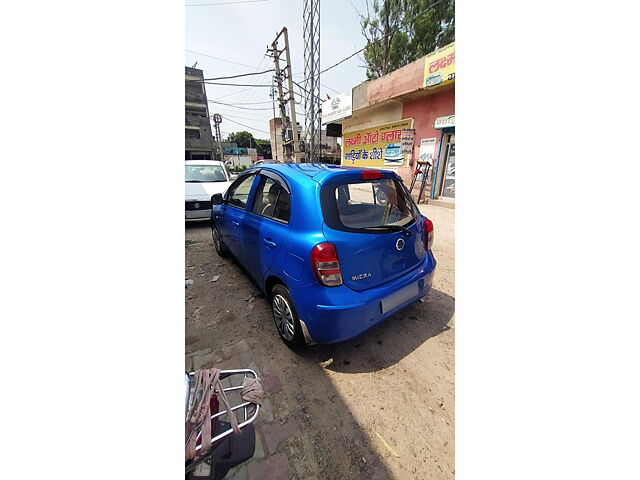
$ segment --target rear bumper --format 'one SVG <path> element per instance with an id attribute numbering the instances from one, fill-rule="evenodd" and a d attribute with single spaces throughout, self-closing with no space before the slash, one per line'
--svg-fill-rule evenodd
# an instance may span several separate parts
<path id="1" fill-rule="evenodd" d="M 337 287 L 326 287 L 316 284 L 294 291 L 292 295 L 300 318 L 304 321 L 312 341 L 321 344 L 329 344 L 347 340 L 362 333 L 420 299 L 428 293 L 432 286 L 436 263 L 433 256 L 430 252 L 417 268 L 397 279 L 382 286 L 359 292 L 352 290 L 344 285 Z"/>

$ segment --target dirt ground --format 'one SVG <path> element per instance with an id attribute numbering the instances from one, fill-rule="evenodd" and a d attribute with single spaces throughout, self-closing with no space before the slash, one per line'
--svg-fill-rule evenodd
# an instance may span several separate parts
<path id="1" fill-rule="evenodd" d="M 270 412 L 258 418 L 257 424 L 270 421 L 277 425 L 293 419 L 299 427 L 299 438 L 283 442 L 278 449 L 287 459 L 294 479 L 450 479 L 454 477 L 454 209 L 421 204 L 420 210 L 433 221 L 435 228 L 434 254 L 438 263 L 433 289 L 423 302 L 409 308 L 354 340 L 331 346 L 314 346 L 299 354 L 292 352 L 279 339 L 267 299 L 232 260 L 219 258 L 213 249 L 209 222 L 186 225 L 186 278 L 194 281 L 186 289 L 186 353 L 228 348 L 244 339 L 250 345 L 245 357 L 260 374 L 277 377 L 282 391 L 270 399 Z"/>

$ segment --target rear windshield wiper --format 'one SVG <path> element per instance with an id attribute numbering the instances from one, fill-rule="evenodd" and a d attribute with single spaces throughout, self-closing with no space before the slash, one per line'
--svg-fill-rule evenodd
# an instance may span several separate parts
<path id="1" fill-rule="evenodd" d="M 405 227 L 398 225 L 382 225 L 378 226 L 361 227 L 362 230 L 386 230 L 392 232 L 397 232 L 401 231 L 407 236 L 412 235 L 412 231 Z"/>

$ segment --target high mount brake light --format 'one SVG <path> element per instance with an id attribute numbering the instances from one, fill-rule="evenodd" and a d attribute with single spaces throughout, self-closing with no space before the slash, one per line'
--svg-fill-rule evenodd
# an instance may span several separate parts
<path id="1" fill-rule="evenodd" d="M 337 252 L 335 246 L 331 243 L 322 243 L 315 246 L 311 253 L 311 260 L 312 268 L 318 280 L 322 285 L 329 286 L 340 286 L 343 282 Z"/>
<path id="2" fill-rule="evenodd" d="M 433 242 L 434 236 L 434 227 L 432 221 L 427 218 L 424 223 L 424 244 L 426 250 L 431 250 Z"/>
<path id="3" fill-rule="evenodd" d="M 361 176 L 362 180 L 374 180 L 381 179 L 382 177 L 382 172 L 378 170 L 363 170 Z"/>

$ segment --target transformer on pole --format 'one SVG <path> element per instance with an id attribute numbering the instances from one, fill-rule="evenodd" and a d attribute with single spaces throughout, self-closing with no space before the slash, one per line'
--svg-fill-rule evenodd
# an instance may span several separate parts
<path id="1" fill-rule="evenodd" d="M 320 29 L 319 0 L 305 0 L 303 13 L 304 61 L 304 70 L 305 78 L 304 87 L 305 103 L 306 157 L 308 162 L 321 162 L 321 147 L 320 143 L 321 127 L 320 71 Z"/>

